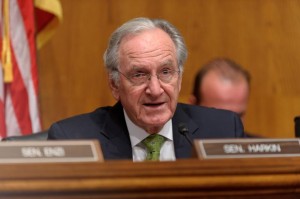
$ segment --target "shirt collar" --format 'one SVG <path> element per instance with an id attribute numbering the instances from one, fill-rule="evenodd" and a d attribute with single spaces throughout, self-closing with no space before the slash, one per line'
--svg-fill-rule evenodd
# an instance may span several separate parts
<path id="1" fill-rule="evenodd" d="M 146 131 L 135 124 L 131 121 L 127 114 L 125 110 L 123 109 L 124 114 L 126 123 L 128 130 L 132 147 L 136 146 L 138 144 L 150 134 L 146 132 Z M 159 134 L 172 141 L 173 139 L 172 120 L 170 119 L 164 126 L 158 134 Z"/>

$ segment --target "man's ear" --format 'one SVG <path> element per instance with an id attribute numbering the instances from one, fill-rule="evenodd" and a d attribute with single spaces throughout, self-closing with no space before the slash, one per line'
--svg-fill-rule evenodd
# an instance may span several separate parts
<path id="1" fill-rule="evenodd" d="M 114 80 L 110 78 L 109 79 L 109 85 L 111 89 L 113 97 L 115 98 L 115 100 L 119 101 L 119 86 L 117 85 L 116 84 Z"/>
<path id="2" fill-rule="evenodd" d="M 193 105 L 196 105 L 196 97 L 194 95 L 190 95 L 189 99 L 189 103 Z"/>

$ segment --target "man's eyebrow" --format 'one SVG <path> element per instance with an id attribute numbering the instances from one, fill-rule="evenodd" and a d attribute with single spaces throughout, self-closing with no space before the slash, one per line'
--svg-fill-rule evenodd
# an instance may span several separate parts
<path id="1" fill-rule="evenodd" d="M 174 64 L 175 63 L 171 60 L 166 60 L 162 62 L 161 61 L 160 66 L 173 66 Z"/>
<path id="2" fill-rule="evenodd" d="M 133 64 L 135 65 L 132 65 L 130 70 L 129 71 L 143 70 L 147 70 L 150 69 L 149 66 L 141 64 L 137 65 L 138 64 Z M 174 67 L 172 66 L 176 65 L 173 60 L 169 59 L 167 60 L 165 60 L 160 63 L 159 62 L 159 67 L 170 66 Z"/>
<path id="3" fill-rule="evenodd" d="M 142 65 L 133 65 L 131 69 L 134 70 L 148 69 L 147 68 L 147 67 Z"/>

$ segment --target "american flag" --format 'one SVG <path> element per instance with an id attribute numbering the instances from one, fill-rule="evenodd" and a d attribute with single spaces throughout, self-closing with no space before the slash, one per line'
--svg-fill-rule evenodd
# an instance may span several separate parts
<path id="1" fill-rule="evenodd" d="M 33 0 L 0 0 L 0 50 L 1 54 L 0 59 L 0 137 L 3 138 L 9 136 L 30 134 L 41 130 L 41 125 L 38 101 L 38 79 L 36 57 L 35 25 L 34 6 Z M 43 0 L 40 2 L 46 2 L 47 0 Z M 48 0 L 49 1 L 55 2 L 55 0 Z"/>

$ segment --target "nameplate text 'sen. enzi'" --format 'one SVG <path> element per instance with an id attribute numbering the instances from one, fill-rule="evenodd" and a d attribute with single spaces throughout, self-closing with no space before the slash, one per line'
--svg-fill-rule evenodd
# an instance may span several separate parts
<path id="1" fill-rule="evenodd" d="M 0 142 L 0 164 L 11 163 L 45 163 L 68 162 L 94 162 L 103 161 L 103 157 L 100 146 L 99 142 L 94 140 L 68 140 L 63 141 L 26 141 L 4 142 Z"/>

